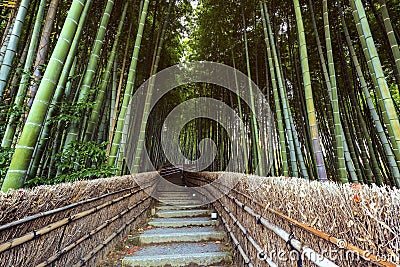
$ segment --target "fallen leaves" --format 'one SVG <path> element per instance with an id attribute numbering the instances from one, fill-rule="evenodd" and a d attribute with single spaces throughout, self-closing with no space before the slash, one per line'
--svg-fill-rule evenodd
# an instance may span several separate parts
<path id="1" fill-rule="evenodd" d="M 128 255 L 132 255 L 136 252 L 142 250 L 140 249 L 143 249 L 138 246 L 132 246 L 134 247 L 129 247 L 125 249 L 127 250 L 124 250 L 124 253 Z"/>
<path id="2" fill-rule="evenodd" d="M 355 194 L 353 198 L 353 200 L 357 203 L 361 202 L 361 200 L 359 196 L 357 195 L 359 194 Z"/>

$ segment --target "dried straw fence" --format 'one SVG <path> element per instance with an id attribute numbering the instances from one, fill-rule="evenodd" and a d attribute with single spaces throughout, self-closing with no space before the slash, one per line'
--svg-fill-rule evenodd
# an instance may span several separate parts
<path id="1" fill-rule="evenodd" d="M 146 182 L 144 187 L 150 189 L 154 186 L 155 173 L 144 173 L 134 178 L 130 176 L 76 182 L 71 184 L 64 184 L 52 186 L 43 186 L 30 190 L 19 190 L 13 191 L 8 194 L 0 194 L 0 266 L 95 266 L 114 245 L 129 233 L 131 229 L 143 223 L 147 216 L 152 200 L 136 183 L 134 179 L 142 179 Z"/>
<path id="2" fill-rule="evenodd" d="M 186 182 L 194 187 L 212 183 L 212 190 L 197 189 L 206 197 L 211 197 L 226 189 L 226 183 L 215 181 L 223 175 L 237 182 L 236 186 L 213 204 L 220 216 L 231 239 L 238 266 L 399 266 L 400 240 L 400 190 L 384 187 L 358 185 L 311 182 L 303 179 L 291 178 L 266 178 L 230 173 L 185 173 Z"/>

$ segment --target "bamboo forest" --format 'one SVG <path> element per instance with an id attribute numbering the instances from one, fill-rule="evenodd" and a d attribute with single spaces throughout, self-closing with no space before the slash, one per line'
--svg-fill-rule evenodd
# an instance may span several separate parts
<path id="1" fill-rule="evenodd" d="M 0 266 L 362 266 L 400 266 L 400 2 L 395 0 L 110 0 L 0 0 Z"/>

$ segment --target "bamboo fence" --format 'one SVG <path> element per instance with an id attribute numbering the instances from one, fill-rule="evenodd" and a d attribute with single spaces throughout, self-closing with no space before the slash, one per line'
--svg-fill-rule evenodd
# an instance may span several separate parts
<path id="1" fill-rule="evenodd" d="M 400 219 L 398 215 L 400 210 L 400 193 L 398 189 L 354 184 L 338 184 L 329 182 L 323 183 L 294 178 L 280 177 L 267 178 L 233 173 L 185 173 L 185 181 L 194 186 L 213 184 L 213 190 L 205 190 L 199 186 L 198 191 L 206 197 L 217 194 L 224 189 L 224 182 L 220 183 L 214 181 L 222 175 L 227 179 L 235 180 L 238 184 L 227 194 L 218 199 L 213 205 L 220 215 L 230 236 L 234 235 L 236 240 L 232 240 L 238 266 L 301 266 L 350 266 L 399 266 Z"/>
<path id="2" fill-rule="evenodd" d="M 155 177 L 156 173 L 144 173 L 135 177 L 127 176 L 101 179 L 49 186 L 43 186 L 30 190 L 16 190 L 6 194 L 0 194 L 0 262 L 2 266 L 95 266 L 109 251 L 113 246 L 130 232 L 134 228 L 143 224 L 147 216 L 153 199 L 144 192 L 154 188 Z M 140 182 L 141 187 L 135 182 L 139 180 L 147 182 Z"/>

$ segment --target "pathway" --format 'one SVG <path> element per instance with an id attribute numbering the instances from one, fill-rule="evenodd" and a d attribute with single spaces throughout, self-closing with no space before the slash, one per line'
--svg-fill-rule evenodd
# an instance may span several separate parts
<path id="1" fill-rule="evenodd" d="M 156 206 L 154 211 L 155 215 L 148 223 L 151 229 L 144 231 L 139 237 L 139 242 L 142 249 L 131 256 L 125 257 L 122 262 L 124 266 L 231 266 L 230 261 L 231 257 L 226 246 L 226 233 L 218 225 L 220 221 L 211 219 L 211 214 L 213 211 L 201 205 L 200 200 L 193 189 L 191 192 L 188 188 L 184 188 L 179 174 L 171 174 L 168 179 L 182 187 L 177 187 L 168 182 L 163 182 L 158 185 L 156 194 L 159 201 Z"/>

